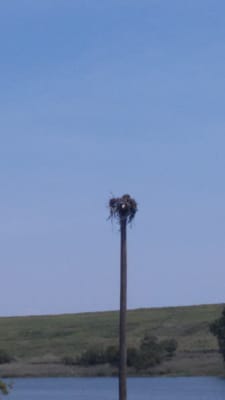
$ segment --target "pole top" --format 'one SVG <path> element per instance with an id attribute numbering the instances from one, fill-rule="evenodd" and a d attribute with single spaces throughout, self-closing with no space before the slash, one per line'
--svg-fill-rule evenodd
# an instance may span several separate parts
<path id="1" fill-rule="evenodd" d="M 110 217 L 111 219 L 115 218 L 116 219 L 120 222 L 123 220 L 127 220 L 129 224 L 133 219 L 134 218 L 137 211 L 137 204 L 136 200 L 132 198 L 129 194 L 124 194 L 123 196 L 119 197 L 114 197 L 109 200 Z"/>

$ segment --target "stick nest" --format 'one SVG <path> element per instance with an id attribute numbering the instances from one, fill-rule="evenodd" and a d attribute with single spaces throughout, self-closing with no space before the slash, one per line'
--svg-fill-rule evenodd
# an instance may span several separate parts
<path id="1" fill-rule="evenodd" d="M 129 224 L 134 218 L 137 211 L 137 205 L 136 201 L 132 198 L 131 198 L 129 194 L 126 194 L 119 198 L 114 198 L 114 197 L 109 200 L 110 217 L 111 219 L 115 218 L 116 219 L 120 222 L 123 220 L 127 220 Z"/>

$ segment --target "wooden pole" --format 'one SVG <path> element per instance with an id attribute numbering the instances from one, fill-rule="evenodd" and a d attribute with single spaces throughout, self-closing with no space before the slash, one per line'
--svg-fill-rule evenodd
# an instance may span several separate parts
<path id="1" fill-rule="evenodd" d="M 121 234 L 121 249 L 120 272 L 120 344 L 119 342 L 120 350 L 119 377 L 119 400 L 127 400 L 126 376 L 127 378 L 127 355 L 126 332 L 126 322 L 127 300 L 127 240 L 126 236 L 127 222 L 127 218 L 121 218 L 120 222 Z"/>

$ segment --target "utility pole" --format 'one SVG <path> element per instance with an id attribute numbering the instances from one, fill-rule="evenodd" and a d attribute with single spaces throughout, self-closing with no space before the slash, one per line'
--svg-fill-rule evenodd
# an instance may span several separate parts
<path id="1" fill-rule="evenodd" d="M 127 396 L 126 382 L 127 370 L 127 354 L 126 331 L 126 322 L 127 316 L 126 318 L 127 310 L 127 239 L 126 241 L 127 219 L 122 219 L 120 223 L 121 237 L 121 248 L 120 271 L 120 342 L 120 355 L 119 378 L 119 399 L 126 400 Z"/>
<path id="2" fill-rule="evenodd" d="M 132 221 L 137 211 L 137 202 L 128 195 L 124 195 L 120 198 L 113 198 L 109 200 L 110 216 L 112 218 L 116 218 L 120 225 L 121 244 L 120 253 L 120 314 L 119 337 L 119 400 L 127 400 L 127 387 L 126 383 L 127 375 L 127 354 L 126 331 L 127 307 L 127 224 Z"/>

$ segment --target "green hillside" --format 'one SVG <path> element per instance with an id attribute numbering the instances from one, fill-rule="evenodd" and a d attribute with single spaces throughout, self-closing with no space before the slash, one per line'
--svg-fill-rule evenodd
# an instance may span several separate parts
<path id="1" fill-rule="evenodd" d="M 0 365 L 0 375 L 6 376 L 11 375 L 15 376 L 32 375 L 77 375 L 107 374 L 112 372 L 104 369 L 99 370 L 84 369 L 62 365 L 61 359 L 65 356 L 75 356 L 79 354 L 85 349 L 92 347 L 106 347 L 112 344 L 117 344 L 118 330 L 118 312 L 99 312 L 97 313 L 71 314 L 52 316 L 16 317 L 0 318 L 0 349 L 4 349 L 14 357 L 15 361 L 9 364 Z M 180 375 L 223 375 L 223 364 L 218 352 L 216 339 L 209 333 L 208 324 L 219 317 L 224 305 L 206 305 L 182 307 L 175 307 L 132 310 L 128 312 L 128 345 L 137 346 L 143 336 L 147 333 L 156 336 L 160 339 L 175 338 L 178 343 L 177 353 L 175 358 L 155 368 L 153 372 L 157 374 Z"/>

